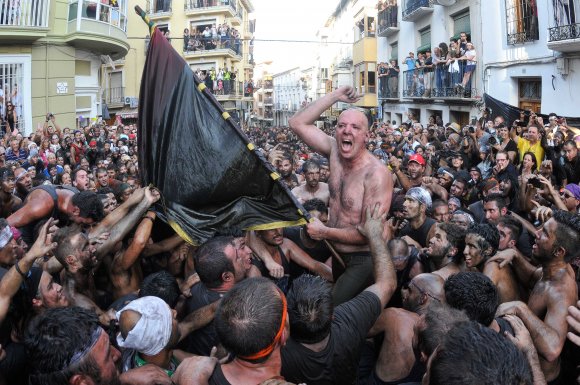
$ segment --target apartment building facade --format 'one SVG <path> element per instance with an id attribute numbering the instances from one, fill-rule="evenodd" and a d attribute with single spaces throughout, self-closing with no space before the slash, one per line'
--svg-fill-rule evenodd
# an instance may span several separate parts
<path id="1" fill-rule="evenodd" d="M 174 49 L 181 54 L 192 70 L 215 79 L 214 95 L 238 123 L 244 121 L 249 117 L 253 102 L 252 93 L 248 91 L 254 68 L 252 36 L 255 26 L 255 20 L 250 20 L 250 14 L 254 9 L 251 0 L 140 0 L 131 2 L 132 6 L 139 5 L 145 10 L 149 17 L 167 37 Z M 129 15 L 129 31 L 131 47 L 126 57 L 107 66 L 105 99 L 111 119 L 131 124 L 137 116 L 138 102 L 141 78 L 149 42 L 149 31 L 147 26 L 133 10 Z M 229 28 L 219 28 L 225 25 Z"/>
<path id="2" fill-rule="evenodd" d="M 576 21 L 580 6 L 577 1 L 554 2 L 550 0 L 506 0 L 485 2 L 476 0 L 393 0 L 384 2 L 377 12 L 378 62 L 388 63 L 394 59 L 399 66 L 398 87 L 393 90 L 387 87 L 378 91 L 379 109 L 383 120 L 399 122 L 407 120 L 410 111 L 424 124 L 432 114 L 440 116 L 444 122 L 457 122 L 463 125 L 478 117 L 483 107 L 483 95 L 486 94 L 506 104 L 543 113 L 555 112 L 564 116 L 577 117 L 579 98 L 574 91 L 574 85 L 580 84 L 580 57 L 580 26 Z M 476 53 L 475 69 L 465 83 L 465 64 L 459 63 L 454 74 L 451 63 L 446 64 L 439 72 L 410 69 L 405 62 L 411 51 L 416 57 L 444 44 L 449 48 L 452 42 L 460 39 L 460 32 L 465 32 Z"/>
<path id="3" fill-rule="evenodd" d="M 53 113 L 61 126 L 72 128 L 88 124 L 102 114 L 101 93 L 102 63 L 122 58 L 129 50 L 127 39 L 127 0 L 112 1 L 105 4 L 95 0 L 21 0 L 0 2 L 0 99 L 0 113 L 4 115 L 5 103 L 10 100 L 15 106 L 18 117 L 18 127 L 21 132 L 30 133 L 43 124 L 47 113 Z"/>
<path id="4" fill-rule="evenodd" d="M 274 125 L 279 126 L 288 126 L 288 121 L 291 116 L 308 103 L 312 101 L 312 96 L 308 93 L 310 89 L 313 89 L 312 84 L 312 76 L 313 68 L 302 69 L 297 67 L 273 75 L 274 89 Z"/>

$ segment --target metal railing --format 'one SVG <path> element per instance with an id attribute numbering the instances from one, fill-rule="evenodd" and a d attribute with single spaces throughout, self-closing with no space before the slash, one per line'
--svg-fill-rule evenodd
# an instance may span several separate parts
<path id="1" fill-rule="evenodd" d="M 113 104 L 124 104 L 124 102 L 125 92 L 124 94 L 125 88 L 123 87 L 113 87 L 105 89 L 105 99 L 106 103 L 110 105 Z"/>
<path id="2" fill-rule="evenodd" d="M 403 84 L 403 97 L 416 98 L 454 98 L 471 99 L 480 97 L 480 91 L 477 87 L 477 78 L 475 70 L 475 66 L 468 66 L 465 61 L 460 61 L 455 64 L 443 64 L 431 69 L 415 69 L 402 72 L 402 78 L 399 79 Z"/>
<path id="3" fill-rule="evenodd" d="M 127 2 L 117 2 L 118 6 L 103 4 L 99 1 L 95 0 L 75 0 L 69 4 L 69 10 L 68 21 L 82 19 L 86 19 L 105 23 L 118 28 L 126 32 L 127 26 L 126 8 L 127 6 Z"/>
<path id="4" fill-rule="evenodd" d="M 506 0 L 506 18 L 507 40 L 508 45 L 518 44 L 538 40 L 539 37 L 537 9 L 535 2 L 531 2 L 526 0 Z"/>
<path id="5" fill-rule="evenodd" d="M 50 0 L 22 0 L 16 1 L 12 0 L 0 0 L 0 26 L 31 27 L 48 28 L 48 15 L 50 4 Z"/>
<path id="6" fill-rule="evenodd" d="M 267 105 L 272 105 L 273 103 L 273 98 L 269 97 L 264 99 L 264 104 Z"/>
<path id="7" fill-rule="evenodd" d="M 397 28 L 398 26 L 397 14 L 398 10 L 398 6 L 389 6 L 385 9 L 379 11 L 378 16 L 378 27 L 377 31 L 380 36 L 387 28 Z"/>
<path id="8" fill-rule="evenodd" d="M 580 39 L 580 23 L 576 23 L 578 24 L 573 24 L 560 26 L 549 28 L 549 36 L 548 41 L 552 42 L 555 41 L 559 41 L 573 39 Z"/>
<path id="9" fill-rule="evenodd" d="M 209 51 L 223 49 L 230 49 L 237 55 L 242 55 L 242 42 L 240 38 L 226 37 L 219 37 L 215 39 L 211 37 L 195 36 L 183 37 L 184 47 L 184 53 L 190 53 L 198 51 Z"/>
<path id="10" fill-rule="evenodd" d="M 398 83 L 399 85 L 399 76 L 391 77 L 386 76 L 379 78 L 378 93 L 378 98 L 380 99 L 399 98 Z"/>
<path id="11" fill-rule="evenodd" d="M 191 11 L 201 9 L 206 9 L 222 7 L 229 7 L 233 10 L 233 14 L 237 12 L 237 6 L 236 1 L 232 0 L 185 0 L 184 7 L 185 11 Z"/>
<path id="12" fill-rule="evenodd" d="M 414 13 L 420 8 L 433 8 L 434 2 L 434 0 L 406 0 L 403 5 L 402 16 L 404 18 L 406 18 L 410 16 Z"/>

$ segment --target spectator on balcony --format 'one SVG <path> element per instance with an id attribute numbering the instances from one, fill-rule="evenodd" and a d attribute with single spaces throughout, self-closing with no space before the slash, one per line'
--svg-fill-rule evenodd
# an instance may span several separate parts
<path id="1" fill-rule="evenodd" d="M 446 92 L 447 96 L 451 96 L 451 88 L 455 85 L 459 84 L 461 78 L 461 74 L 458 60 L 461 56 L 459 46 L 457 42 L 451 40 L 449 48 L 449 56 L 447 61 L 449 76 L 449 80 L 446 88 Z"/>
<path id="2" fill-rule="evenodd" d="M 202 31 L 203 42 L 204 48 L 207 50 L 211 49 L 211 38 L 212 34 L 209 26 L 206 26 L 203 32 Z"/>
<path id="3" fill-rule="evenodd" d="M 231 76 L 231 72 L 227 69 L 229 68 L 225 67 L 223 73 L 223 84 L 224 94 L 229 96 L 231 87 L 230 88 L 231 82 L 230 84 Z"/>
<path id="4" fill-rule="evenodd" d="M 389 65 L 388 68 L 388 83 L 389 93 L 390 97 L 397 97 L 398 93 L 398 78 L 400 70 L 396 60 L 391 60 Z"/>
<path id="5" fill-rule="evenodd" d="M 189 51 L 189 44 L 190 36 L 189 29 L 185 27 L 184 31 L 183 44 L 184 42 L 183 51 L 185 52 Z"/>
<path id="6" fill-rule="evenodd" d="M 424 75 L 425 59 L 425 55 L 422 53 L 418 53 L 416 62 L 415 63 L 415 68 L 413 76 L 414 86 L 415 93 L 412 95 L 417 96 L 423 96 L 425 89 Z"/>
<path id="7" fill-rule="evenodd" d="M 407 65 L 406 81 L 407 89 L 407 94 L 409 95 L 413 95 L 414 91 L 414 72 L 416 64 L 415 65 L 415 60 L 414 53 L 409 51 L 409 55 L 405 58 L 403 63 Z"/>
<path id="8" fill-rule="evenodd" d="M 446 56 L 440 46 L 434 47 L 434 54 L 432 59 L 432 63 L 434 68 L 435 79 L 435 83 L 434 96 L 441 96 L 443 95 L 442 91 L 445 83 L 445 67 L 447 63 Z"/>
<path id="9" fill-rule="evenodd" d="M 424 97 L 430 97 L 432 88 L 433 78 L 433 60 L 431 51 L 425 51 L 424 68 L 423 67 L 424 84 L 425 90 L 423 94 Z"/>
<path id="10" fill-rule="evenodd" d="M 387 64 L 383 62 L 380 62 L 378 66 L 379 89 L 379 98 L 383 98 L 387 97 L 389 93 L 387 87 L 388 89 L 388 73 L 389 69 Z"/>
<path id="11" fill-rule="evenodd" d="M 10 132 L 14 135 L 17 133 L 18 117 L 13 102 L 7 102 L 6 105 L 6 113 L 5 117 L 6 127 L 6 132 Z"/>
<path id="12" fill-rule="evenodd" d="M 467 46 L 467 50 L 464 55 L 459 58 L 460 61 L 465 61 L 465 68 L 463 76 L 463 80 L 459 86 L 459 91 L 462 92 L 466 90 L 469 91 L 471 87 L 471 83 L 470 82 L 472 73 L 475 71 L 476 65 L 476 53 L 474 45 L 469 42 L 465 45 Z"/>

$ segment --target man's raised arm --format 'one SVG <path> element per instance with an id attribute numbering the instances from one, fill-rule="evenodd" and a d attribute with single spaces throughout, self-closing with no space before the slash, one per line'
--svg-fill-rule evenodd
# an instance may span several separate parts
<path id="1" fill-rule="evenodd" d="M 331 144 L 333 139 L 313 124 L 321 115 L 325 111 L 335 103 L 340 101 L 348 103 L 353 103 L 360 99 L 354 88 L 349 86 L 343 86 L 319 99 L 303 108 L 290 118 L 289 123 L 290 128 L 309 146 L 318 152 L 328 157 L 331 151 Z"/>

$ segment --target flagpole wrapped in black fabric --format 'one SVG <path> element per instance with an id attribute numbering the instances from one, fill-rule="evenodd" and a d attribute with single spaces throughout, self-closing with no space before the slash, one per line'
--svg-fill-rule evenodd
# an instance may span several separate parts
<path id="1" fill-rule="evenodd" d="M 220 229 L 235 227 L 246 229 L 268 229 L 305 224 L 309 218 L 308 214 L 290 192 L 273 167 L 254 146 L 227 113 L 158 29 L 150 24 L 152 34 L 143 74 L 140 92 L 138 132 L 139 166 L 144 184 L 151 184 L 161 190 L 166 220 L 186 241 L 193 243 L 202 242 L 211 237 Z"/>

